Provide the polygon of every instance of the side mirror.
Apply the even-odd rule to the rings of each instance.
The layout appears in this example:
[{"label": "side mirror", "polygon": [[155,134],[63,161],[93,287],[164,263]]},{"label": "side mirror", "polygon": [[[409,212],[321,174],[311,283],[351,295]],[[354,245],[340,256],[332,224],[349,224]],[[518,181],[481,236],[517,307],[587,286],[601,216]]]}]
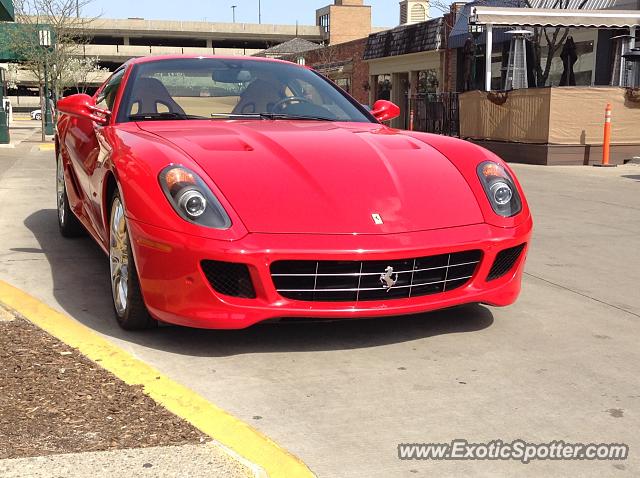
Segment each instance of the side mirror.
[{"label": "side mirror", "polygon": [[400,108],[392,102],[385,100],[377,100],[373,106],[371,113],[378,121],[382,122],[391,120],[400,116]]},{"label": "side mirror", "polygon": [[76,94],[64,98],[58,101],[57,106],[58,110],[62,113],[72,116],[91,120],[101,125],[107,124],[111,111],[96,107],[94,100],[91,96],[84,94]]}]

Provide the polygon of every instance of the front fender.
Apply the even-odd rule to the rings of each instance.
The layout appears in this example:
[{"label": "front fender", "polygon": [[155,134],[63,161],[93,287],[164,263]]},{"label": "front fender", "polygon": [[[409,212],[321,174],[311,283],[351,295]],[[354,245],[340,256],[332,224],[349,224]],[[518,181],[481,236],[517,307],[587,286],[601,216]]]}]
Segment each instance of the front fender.
[{"label": "front fender", "polygon": [[[442,154],[454,165],[467,181],[477,200],[486,222],[499,227],[516,227],[530,220],[530,210],[522,188],[512,169],[500,158],[492,152],[470,142],[445,136],[423,133],[419,133],[407,131],[403,133],[435,148]],[[496,214],[490,204],[483,187],[477,175],[477,168],[480,163],[487,160],[499,163],[509,172],[519,192],[522,202],[522,212],[512,217],[506,218]]]},{"label": "front fender", "polygon": [[[120,191],[128,218],[140,222],[177,232],[206,238],[233,241],[246,236],[247,230],[229,203],[211,179],[182,151],[163,139],[132,127],[136,123],[129,123],[126,128],[119,128],[115,133],[114,144],[109,167]],[[158,175],[165,167],[172,164],[182,164],[198,174],[218,199],[227,212],[232,222],[231,228],[224,230],[208,228],[191,223],[181,218],[172,207],[160,187]],[[105,196],[108,194],[105,185]],[[110,199],[105,197],[106,202]]]}]

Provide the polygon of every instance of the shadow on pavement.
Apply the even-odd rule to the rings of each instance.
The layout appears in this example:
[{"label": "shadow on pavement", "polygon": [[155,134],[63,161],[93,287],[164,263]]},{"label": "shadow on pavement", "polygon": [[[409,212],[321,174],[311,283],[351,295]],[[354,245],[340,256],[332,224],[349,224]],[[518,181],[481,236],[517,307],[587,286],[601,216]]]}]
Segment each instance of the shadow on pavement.
[{"label": "shadow on pavement", "polygon": [[640,175],[624,175],[621,177],[638,181],[640,181]]},{"label": "shadow on pavement", "polygon": [[113,317],[109,279],[108,261],[101,249],[88,237],[72,240],[62,238],[58,232],[56,210],[44,209],[29,216],[24,223],[38,241],[42,249],[19,248],[13,251],[44,254],[50,265],[55,299],[68,314],[93,329],[106,335],[154,349],[185,355],[209,357],[238,355],[248,353],[265,353],[295,351],[325,351],[364,348],[404,342],[445,334],[477,331],[492,326],[494,316],[486,306],[470,305],[429,313],[411,316],[334,321],[321,321],[291,320],[261,324],[248,329],[235,331],[216,331],[191,329],[180,327],[166,327],[155,330],[133,333],[120,330]]}]

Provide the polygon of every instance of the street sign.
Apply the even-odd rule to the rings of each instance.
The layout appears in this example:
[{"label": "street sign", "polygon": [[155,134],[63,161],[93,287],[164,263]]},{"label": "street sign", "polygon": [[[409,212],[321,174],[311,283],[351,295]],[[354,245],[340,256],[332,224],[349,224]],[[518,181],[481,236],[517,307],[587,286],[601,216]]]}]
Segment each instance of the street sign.
[{"label": "street sign", "polygon": [[[41,39],[48,43],[47,48],[51,48],[55,43],[55,36],[50,26],[46,24],[37,25],[33,24],[8,23],[0,22],[0,61],[11,62],[28,60],[14,46],[16,43],[15,38],[19,39],[18,43],[26,46],[30,44],[34,48],[43,46]],[[41,38],[44,32],[45,38]]]}]

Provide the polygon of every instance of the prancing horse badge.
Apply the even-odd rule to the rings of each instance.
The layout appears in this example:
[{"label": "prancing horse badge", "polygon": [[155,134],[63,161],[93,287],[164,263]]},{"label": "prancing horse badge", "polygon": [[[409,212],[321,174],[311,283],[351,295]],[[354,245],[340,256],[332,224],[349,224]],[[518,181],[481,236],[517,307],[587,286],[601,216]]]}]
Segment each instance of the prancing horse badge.
[{"label": "prancing horse badge", "polygon": [[384,224],[383,220],[379,214],[374,213],[373,215],[372,213],[372,218],[375,224],[380,225]]}]

